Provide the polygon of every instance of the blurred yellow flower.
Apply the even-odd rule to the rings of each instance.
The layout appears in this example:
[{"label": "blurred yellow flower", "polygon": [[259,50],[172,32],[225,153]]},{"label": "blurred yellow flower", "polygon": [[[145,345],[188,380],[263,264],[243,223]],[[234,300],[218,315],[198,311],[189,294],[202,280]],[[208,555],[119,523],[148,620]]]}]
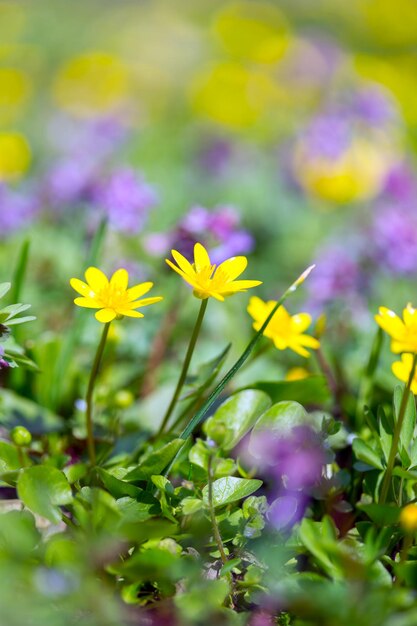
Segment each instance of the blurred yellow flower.
[{"label": "blurred yellow flower", "polygon": [[30,83],[26,74],[15,68],[8,68],[4,67],[0,69],[0,121],[4,123],[8,123],[15,118],[23,104],[25,103],[28,97],[30,89]]},{"label": "blurred yellow flower", "polygon": [[[283,306],[280,306],[269,323],[263,334],[274,342],[275,347],[280,350],[290,349],[304,357],[311,356],[306,348],[314,349],[318,349],[320,345],[319,341],[313,337],[302,333],[311,325],[311,316],[307,313],[301,313],[291,316]],[[276,301],[271,301],[265,302],[258,297],[251,297],[247,311],[255,321],[253,327],[257,332],[261,327],[277,303]]]},{"label": "blurred yellow flower", "polygon": [[[409,379],[413,364],[413,355],[409,353],[405,353],[401,355],[401,360],[397,361],[392,364],[392,371],[395,376],[401,381],[407,383]],[[413,394],[417,394],[417,372],[415,372],[411,384],[410,388]]]},{"label": "blurred yellow flower", "polygon": [[102,271],[94,267],[89,267],[85,273],[86,283],[76,278],[71,278],[70,283],[74,290],[82,296],[75,298],[74,303],[78,306],[87,308],[100,309],[95,315],[96,319],[102,323],[107,323],[115,319],[119,319],[124,316],[140,318],[145,316],[135,309],[153,304],[162,300],[162,297],[153,297],[137,300],[152,288],[153,282],[147,282],[128,288],[128,272],[124,269],[119,269],[111,276],[110,282]]},{"label": "blurred yellow flower", "polygon": [[302,367],[294,367],[290,369],[289,369],[287,373],[286,372],[285,380],[288,381],[296,381],[304,379],[310,376],[310,372],[304,368]]},{"label": "blurred yellow flower", "polygon": [[381,190],[386,174],[392,162],[390,157],[380,144],[371,142],[364,139],[356,139],[341,157],[333,160],[326,158],[306,154],[302,145],[295,151],[293,166],[296,177],[307,192],[321,199],[340,204],[372,198]]},{"label": "blurred yellow flower", "polygon": [[63,109],[81,117],[95,115],[112,111],[125,100],[128,90],[128,74],[127,69],[120,59],[108,53],[95,51],[74,57],[67,62],[61,70],[56,79],[54,87],[54,94],[58,103]]},{"label": "blurred yellow flower", "polygon": [[400,523],[407,532],[415,532],[417,529],[417,504],[412,503],[405,506],[401,511],[399,518]]},{"label": "blurred yellow flower", "polygon": [[395,353],[407,352],[417,353],[417,310],[409,303],[403,311],[403,320],[391,310],[385,307],[380,307],[375,319],[378,324],[391,338],[391,350]]},{"label": "blurred yellow flower", "polygon": [[238,129],[249,127],[255,124],[262,115],[279,97],[278,87],[266,73],[249,69],[238,63],[232,62],[223,62],[212,67],[207,71],[197,76],[192,85],[191,94],[194,110],[199,114],[215,122]]},{"label": "blurred yellow flower", "polygon": [[277,7],[267,2],[249,2],[234,2],[225,6],[218,14],[214,23],[214,30],[227,52],[235,58],[262,63],[273,63],[280,59],[286,51],[288,43],[288,28],[285,18]]},{"label": "blurred yellow flower", "polygon": [[252,280],[235,280],[247,268],[247,259],[243,256],[233,257],[224,261],[216,269],[216,265],[212,265],[207,251],[201,243],[196,243],[194,247],[194,264],[192,264],[181,254],[175,250],[170,251],[177,265],[166,259],[167,264],[183,278],[188,283],[193,287],[193,292],[196,297],[200,299],[205,299],[212,297],[220,301],[224,301],[225,297],[232,295],[237,292],[245,291],[250,288],[260,285],[262,281]]},{"label": "blurred yellow flower", "polygon": [[8,132],[0,133],[0,181],[5,181],[17,179],[25,173],[29,167],[31,156],[30,149],[27,141],[24,136],[18,133]]}]

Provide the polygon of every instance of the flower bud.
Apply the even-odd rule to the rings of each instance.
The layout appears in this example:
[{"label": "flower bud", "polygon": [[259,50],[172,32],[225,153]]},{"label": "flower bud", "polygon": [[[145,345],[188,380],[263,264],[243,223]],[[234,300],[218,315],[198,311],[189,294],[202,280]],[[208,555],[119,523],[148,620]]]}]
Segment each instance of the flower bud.
[{"label": "flower bud", "polygon": [[31,444],[32,438],[31,434],[25,427],[21,426],[16,426],[11,432],[11,438],[14,444],[18,446],[27,446]]},{"label": "flower bud", "polygon": [[135,398],[132,392],[126,389],[122,389],[117,392],[114,397],[114,402],[117,407],[123,409],[130,407],[133,403]]}]

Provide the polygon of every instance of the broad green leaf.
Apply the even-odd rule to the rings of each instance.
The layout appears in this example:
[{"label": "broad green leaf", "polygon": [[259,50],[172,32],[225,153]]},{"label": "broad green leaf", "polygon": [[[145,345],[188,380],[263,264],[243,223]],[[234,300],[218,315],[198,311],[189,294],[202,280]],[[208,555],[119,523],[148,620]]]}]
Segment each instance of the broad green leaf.
[{"label": "broad green leaf", "polygon": [[375,523],[382,526],[386,526],[394,524],[398,522],[399,515],[401,511],[401,508],[392,505],[384,504],[378,504],[373,503],[369,504],[358,504],[357,508],[366,513],[371,520]]},{"label": "broad green leaf", "polygon": [[304,545],[312,554],[327,574],[337,579],[341,578],[342,574],[340,570],[332,560],[329,553],[329,549],[336,541],[336,536],[335,531],[331,532],[329,523],[317,522],[304,517],[299,529],[299,538]]},{"label": "broad green leaf", "polygon": [[353,451],[357,459],[375,468],[379,469],[383,469],[383,465],[380,456],[372,449],[360,438],[355,438],[352,444]]},{"label": "broad green leaf", "polygon": [[235,447],[242,438],[250,429],[254,425],[256,421],[270,406],[271,402],[268,396],[264,392],[251,389],[248,389],[234,394],[225,401],[215,413],[215,414],[206,421],[203,428],[207,437],[215,441],[221,446],[223,450],[228,451]]},{"label": "broad green leaf", "polygon": [[135,524],[143,522],[160,513],[160,507],[158,501],[150,494],[148,494],[149,498],[149,502],[139,502],[132,498],[128,497],[124,497],[117,500],[116,504],[122,516],[120,524],[122,528],[128,524]]},{"label": "broad green leaf", "polygon": [[22,501],[31,511],[44,517],[54,523],[59,523],[61,520],[61,512],[59,507],[71,503],[73,499],[71,489],[66,477],[61,471],[49,466],[34,466],[23,470],[20,475],[17,484],[18,496]]},{"label": "broad green leaf", "polygon": [[257,445],[253,445],[253,443],[261,432],[267,431],[272,433],[276,436],[285,436],[292,430],[294,426],[310,423],[308,415],[303,406],[296,402],[289,401],[284,403],[284,401],[273,405],[257,420],[250,436],[249,445],[249,452],[256,458],[259,454]]},{"label": "broad green leaf", "polygon": [[273,403],[284,401],[295,401],[305,405],[320,405],[328,402],[331,397],[326,378],[321,375],[313,375],[301,380],[291,381],[279,381],[275,382],[265,381],[259,381],[252,385],[251,388],[263,391],[269,395]]},{"label": "broad green leaf", "polygon": [[[212,486],[213,492],[213,503],[215,507],[222,506],[249,496],[260,488],[262,484],[262,480],[241,478],[235,477],[225,477],[214,481]],[[208,486],[206,485],[202,492],[204,501],[208,503]]]},{"label": "broad green leaf", "polygon": [[202,500],[195,498],[187,497],[182,500],[181,506],[183,515],[191,515],[201,510],[203,504]]},{"label": "broad green leaf", "polygon": [[175,439],[156,450],[153,450],[140,459],[137,467],[129,472],[125,477],[125,480],[129,482],[134,482],[140,480],[147,480],[153,475],[158,475],[163,471],[174,458],[177,453],[184,444],[184,439]]},{"label": "broad green leaf", "polygon": [[[407,403],[400,435],[400,440],[407,451],[412,440],[416,423],[416,408],[414,395],[410,392]],[[396,421],[398,421],[399,413],[405,387],[404,385],[396,385],[394,392],[393,400],[395,416]]]}]

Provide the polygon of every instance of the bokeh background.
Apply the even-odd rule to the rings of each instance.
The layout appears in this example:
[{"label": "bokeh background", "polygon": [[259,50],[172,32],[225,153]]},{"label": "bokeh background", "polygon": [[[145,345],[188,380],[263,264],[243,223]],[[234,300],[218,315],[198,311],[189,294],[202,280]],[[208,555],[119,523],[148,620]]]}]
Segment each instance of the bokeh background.
[{"label": "bokeh background", "polygon": [[[176,292],[176,278],[171,278],[163,260],[173,246],[189,255],[196,239],[208,245],[217,261],[238,253],[251,257],[247,277],[263,279],[262,296],[273,299],[310,262],[318,265],[298,302],[316,316],[326,311],[336,347],[348,337],[349,349],[355,354],[352,331],[369,335],[377,303],[399,307],[414,296],[411,288],[417,269],[417,233],[415,152],[417,120],[417,4],[412,0],[319,0],[313,3],[303,0],[225,2],[107,1],[0,2],[0,279],[11,279],[23,240],[30,239],[30,261],[23,295],[39,318],[33,328],[41,345],[70,325],[74,314],[68,278],[83,272],[92,238],[104,217],[109,225],[99,265],[108,272],[124,264],[135,280],[151,279]],[[231,335],[239,350],[250,331],[250,323],[241,313],[246,304],[236,298],[211,316],[213,328]],[[143,333],[129,328],[140,343]]]}]

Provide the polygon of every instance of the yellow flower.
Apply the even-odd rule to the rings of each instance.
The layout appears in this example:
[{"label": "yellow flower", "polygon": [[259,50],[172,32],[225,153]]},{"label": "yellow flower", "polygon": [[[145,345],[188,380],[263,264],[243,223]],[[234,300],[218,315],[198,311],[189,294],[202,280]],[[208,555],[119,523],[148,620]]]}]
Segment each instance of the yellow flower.
[{"label": "yellow flower", "polygon": [[302,367],[294,367],[290,369],[289,369],[287,373],[286,372],[285,380],[288,381],[296,381],[304,379],[309,377],[310,376],[310,372],[309,371]]},{"label": "yellow flower", "polygon": [[77,306],[89,308],[101,309],[94,315],[99,322],[106,323],[124,316],[142,318],[143,314],[135,310],[135,309],[153,304],[162,300],[162,297],[153,297],[137,300],[152,288],[153,282],[142,283],[128,289],[128,272],[124,269],[119,269],[111,276],[110,282],[102,271],[94,267],[89,267],[85,273],[86,283],[76,278],[70,280],[71,287],[83,297],[78,297],[73,301]]},{"label": "yellow flower", "polygon": [[[317,349],[320,345],[319,341],[313,337],[302,333],[308,328],[311,323],[311,316],[307,313],[301,313],[291,316],[282,305],[280,306],[269,323],[263,334],[274,342],[276,348],[280,350],[291,349],[301,356],[306,357],[310,356],[306,348]],[[251,297],[247,311],[255,321],[253,325],[254,329],[258,331],[261,327],[277,303],[274,301],[265,302],[257,297]]]},{"label": "yellow flower", "polygon": [[17,179],[25,173],[29,167],[31,155],[29,146],[25,138],[21,134],[10,132],[2,132],[0,135],[0,181]]},{"label": "yellow flower", "polygon": [[245,269],[247,265],[247,259],[243,256],[233,257],[223,262],[216,269],[216,265],[212,265],[207,251],[200,243],[196,243],[194,249],[194,264],[192,264],[181,254],[175,250],[171,251],[177,265],[166,259],[167,264],[183,278],[188,283],[193,287],[193,292],[196,297],[202,299],[206,299],[212,297],[220,301],[224,301],[225,297],[232,295],[237,292],[244,291],[248,289],[262,284],[261,281],[251,280],[235,280]]},{"label": "yellow flower", "polygon": [[379,325],[391,338],[391,350],[395,353],[408,352],[417,353],[417,310],[409,303],[403,311],[403,320],[399,317],[391,310],[385,307],[380,307],[375,319]]},{"label": "yellow flower", "polygon": [[[395,376],[400,380],[407,383],[409,379],[412,367],[413,361],[413,354],[406,353],[401,355],[401,360],[397,361],[392,364],[392,371]],[[411,389],[412,393],[417,395],[417,372],[414,373],[413,379],[411,383]]]},{"label": "yellow flower", "polygon": [[399,520],[404,529],[409,532],[415,532],[417,529],[417,505],[412,503],[405,506],[401,511],[400,515]]}]

